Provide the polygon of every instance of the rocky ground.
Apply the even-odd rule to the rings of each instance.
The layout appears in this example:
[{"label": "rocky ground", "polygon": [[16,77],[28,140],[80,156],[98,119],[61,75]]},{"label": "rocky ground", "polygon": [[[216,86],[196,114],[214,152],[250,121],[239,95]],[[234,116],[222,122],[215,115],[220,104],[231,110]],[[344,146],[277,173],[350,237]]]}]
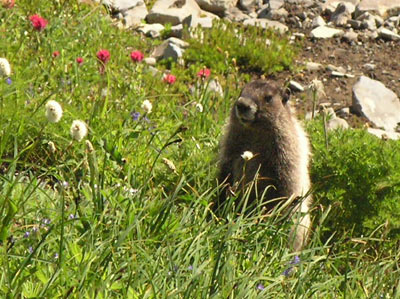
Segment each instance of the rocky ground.
[{"label": "rocky ground", "polygon": [[[283,33],[289,33],[292,39],[300,42],[302,47],[297,60],[297,71],[278,73],[271,78],[280,82],[291,80],[291,87],[295,99],[304,114],[310,114],[313,105],[310,99],[309,87],[312,82],[318,87],[318,108],[322,107],[332,108],[330,113],[336,112],[338,118],[330,124],[333,128],[337,126],[366,127],[383,129],[386,131],[370,131],[380,137],[399,139],[400,107],[400,23],[400,0],[161,0],[144,2],[139,0],[102,0],[103,4],[107,5],[115,18],[121,20],[121,26],[132,28],[152,37],[158,37],[165,24],[173,24],[172,31],[176,37],[180,37],[183,25],[210,27],[215,19],[223,18],[253,26],[271,27]],[[162,47],[154,51],[154,59],[148,59],[148,64],[167,57],[181,58],[184,49],[183,43],[176,39],[166,41]]]}]

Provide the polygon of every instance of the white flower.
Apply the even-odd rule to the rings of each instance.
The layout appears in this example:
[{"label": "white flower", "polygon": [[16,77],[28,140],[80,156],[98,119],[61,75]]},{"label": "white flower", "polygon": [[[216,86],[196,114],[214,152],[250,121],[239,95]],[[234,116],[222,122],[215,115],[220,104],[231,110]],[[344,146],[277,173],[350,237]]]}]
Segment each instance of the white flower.
[{"label": "white flower", "polygon": [[242,155],[240,156],[246,161],[247,161],[253,158],[254,156],[252,152],[248,151],[244,151]]},{"label": "white flower", "polygon": [[49,149],[51,153],[55,153],[56,152],[56,148],[54,142],[50,141],[48,143]]},{"label": "white flower", "polygon": [[80,141],[87,135],[87,131],[88,132],[86,123],[80,120],[74,120],[70,129],[70,131],[72,138],[78,141]]},{"label": "white flower", "polygon": [[63,112],[61,105],[57,102],[53,100],[49,100],[46,104],[46,116],[49,122],[54,123],[56,123],[61,119]]},{"label": "white flower", "polygon": [[148,100],[144,100],[141,106],[141,108],[147,113],[151,113],[152,109],[152,105],[150,101]]},{"label": "white flower", "polygon": [[7,59],[5,58],[0,58],[0,76],[4,76],[9,77],[11,73],[11,67]]},{"label": "white flower", "polygon": [[201,103],[197,103],[195,107],[196,107],[196,108],[201,114],[203,111],[203,105]]}]

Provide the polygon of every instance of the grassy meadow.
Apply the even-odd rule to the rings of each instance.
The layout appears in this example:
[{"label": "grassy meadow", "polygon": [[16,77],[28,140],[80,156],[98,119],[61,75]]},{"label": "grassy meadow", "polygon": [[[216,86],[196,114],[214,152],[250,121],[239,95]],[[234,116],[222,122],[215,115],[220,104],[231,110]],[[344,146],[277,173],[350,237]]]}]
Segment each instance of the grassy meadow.
[{"label": "grassy meadow", "polygon": [[[210,207],[219,194],[216,180],[218,143],[231,105],[243,85],[256,73],[268,74],[287,69],[295,71],[294,60],[302,44],[290,44],[287,37],[254,28],[246,28],[221,22],[211,30],[195,30],[193,39],[187,31],[184,38],[190,45],[184,56],[185,66],[169,61],[157,62],[157,72],[142,61],[130,59],[131,51],[141,51],[147,58],[162,39],[147,38],[131,30],[119,29],[103,6],[69,1],[20,0],[12,8],[0,7],[0,57],[8,59],[12,74],[0,76],[0,298],[400,298],[399,232],[400,226],[400,142],[380,140],[359,129],[324,133],[323,120],[320,116],[305,124],[313,147],[312,172],[314,204],[312,210],[313,227],[309,243],[300,254],[289,251],[288,237],[291,222],[286,208],[281,206],[267,214],[260,212],[245,216],[228,210],[224,218],[214,215]],[[63,111],[61,119],[54,123],[45,115],[49,100],[59,102]],[[87,135],[77,138],[72,123],[75,119],[86,123]],[[218,79],[224,89],[221,95],[208,89],[212,79]],[[30,17],[37,14],[49,22],[33,25]],[[108,50],[110,57],[102,62],[98,57],[99,50]],[[205,66],[211,70],[210,77],[197,75]],[[177,80],[166,80],[167,74]]]}]

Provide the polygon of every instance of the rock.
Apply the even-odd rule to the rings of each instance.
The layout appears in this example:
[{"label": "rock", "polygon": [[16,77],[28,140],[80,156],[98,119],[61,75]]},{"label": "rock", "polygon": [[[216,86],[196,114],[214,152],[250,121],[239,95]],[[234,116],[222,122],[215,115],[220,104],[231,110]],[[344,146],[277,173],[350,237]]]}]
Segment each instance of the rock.
[{"label": "rock", "polygon": [[170,37],[182,38],[183,32],[183,28],[184,28],[182,24],[179,24],[171,27]]},{"label": "rock", "polygon": [[348,117],[350,114],[350,109],[349,107],[345,107],[340,109],[336,112],[336,115],[342,118],[344,117]]},{"label": "rock", "polygon": [[279,22],[265,19],[248,19],[244,21],[243,24],[247,26],[258,26],[264,28],[264,29],[269,28],[279,31],[280,33],[284,33],[288,31],[288,27],[285,25]]},{"label": "rock", "polygon": [[142,24],[138,29],[138,31],[143,33],[144,35],[149,36],[155,38],[159,37],[161,35],[161,31],[165,29],[163,25],[161,24]]},{"label": "rock", "polygon": [[269,0],[268,5],[269,3],[269,8],[272,10],[276,10],[282,8],[284,6],[284,2],[286,1],[283,0]]},{"label": "rock", "polygon": [[311,37],[317,39],[323,39],[330,38],[343,35],[343,30],[339,29],[332,28],[327,26],[319,26],[311,31]]},{"label": "rock", "polygon": [[364,116],[378,127],[381,127],[388,131],[394,131],[397,125],[400,121],[400,102],[396,94],[380,82],[364,76],[361,76],[358,82],[353,87],[353,109],[358,113]]},{"label": "rock", "polygon": [[360,20],[356,20],[350,19],[346,22],[354,29],[360,29],[362,25],[362,22]]},{"label": "rock", "polygon": [[351,19],[351,14],[355,11],[355,7],[356,6],[351,3],[347,2],[342,2],[337,5],[336,9],[333,13],[330,20],[337,26],[344,26],[346,25],[348,20]]},{"label": "rock", "polygon": [[328,0],[323,4],[321,6],[321,10],[327,12],[325,13],[331,14],[336,10],[337,6],[341,3],[348,3],[354,5],[352,6],[356,6],[360,1],[361,0]]},{"label": "rock", "polygon": [[283,8],[279,8],[281,9],[271,10],[267,13],[265,17],[268,19],[273,20],[283,20],[290,14]]},{"label": "rock", "polygon": [[315,28],[321,26],[325,26],[326,24],[325,20],[320,16],[315,17],[312,21],[312,28]]},{"label": "rock", "polygon": [[156,65],[156,59],[153,57],[147,57],[142,60],[148,65],[152,66]]},{"label": "rock", "polygon": [[101,1],[104,5],[109,6],[115,13],[118,12],[123,12],[131,9],[137,6],[139,6],[144,5],[144,4],[142,0],[104,0],[102,1]]},{"label": "rock", "polygon": [[322,70],[324,68],[322,64],[313,62],[307,62],[306,61],[305,66],[308,71],[315,71]]},{"label": "rock", "polygon": [[153,53],[150,55],[153,57],[158,61],[158,60],[171,58],[176,61],[179,61],[182,57],[184,50],[184,48],[188,47],[188,43],[185,42],[177,38],[171,37],[165,41],[160,45],[154,49]]},{"label": "rock", "polygon": [[355,15],[357,16],[365,12],[371,12],[377,14],[384,17],[398,15],[400,12],[400,1],[398,0],[362,0],[356,7]]},{"label": "rock", "polygon": [[236,22],[242,22],[245,20],[252,18],[253,17],[251,17],[240,10],[239,8],[235,7],[230,7],[225,13],[225,18],[231,21]]},{"label": "rock", "polygon": [[124,13],[122,14],[124,19],[124,23],[126,27],[136,27],[142,24],[142,21],[145,20],[146,16],[148,13],[148,11],[145,4],[143,2],[142,5],[139,5],[133,8],[128,10]]},{"label": "rock", "polygon": [[257,0],[239,0],[238,3],[239,7],[243,10],[247,12],[251,12],[256,11],[259,5],[259,1]]},{"label": "rock", "polygon": [[346,73],[346,70],[342,67],[340,66],[338,67],[331,64],[328,64],[326,67],[327,70],[332,72],[345,73]]},{"label": "rock", "polygon": [[346,74],[341,72],[336,71],[332,71],[331,74],[333,77],[345,77]]},{"label": "rock", "polygon": [[237,0],[196,0],[197,4],[204,10],[219,15],[225,15],[226,12],[231,8],[236,6],[237,2]]},{"label": "rock", "polygon": [[299,83],[295,81],[291,80],[289,83],[289,87],[292,91],[296,91],[300,92],[304,91],[304,87]]},{"label": "rock", "polygon": [[378,36],[383,39],[385,40],[394,41],[400,40],[400,35],[386,28],[382,27],[378,29]]},{"label": "rock", "polygon": [[349,125],[346,120],[343,119],[335,116],[328,120],[327,125],[327,130],[330,131],[340,129],[348,129],[349,127]]},{"label": "rock", "polygon": [[222,97],[224,93],[223,94],[223,89],[221,85],[217,79],[212,79],[208,82],[207,91],[215,93]]},{"label": "rock", "polygon": [[342,38],[346,41],[350,43],[352,42],[356,42],[358,39],[358,34],[351,29],[345,33]]},{"label": "rock", "polygon": [[372,31],[376,30],[377,26],[376,24],[375,17],[369,13],[367,12],[357,18],[357,20],[361,21],[361,28],[363,29],[367,29]]},{"label": "rock", "polygon": [[375,70],[375,66],[376,68],[375,64],[367,63],[362,66],[368,71],[372,71]]},{"label": "rock", "polygon": [[146,17],[146,21],[151,24],[154,23],[166,24],[168,23],[172,25],[183,24],[187,24],[191,22],[192,17],[200,17],[201,13],[201,10],[195,0],[157,0],[150,11]]},{"label": "rock", "polygon": [[399,140],[400,138],[400,133],[393,132],[389,132],[384,130],[371,128],[366,129],[369,133],[374,135],[378,137],[378,138],[385,139]]}]

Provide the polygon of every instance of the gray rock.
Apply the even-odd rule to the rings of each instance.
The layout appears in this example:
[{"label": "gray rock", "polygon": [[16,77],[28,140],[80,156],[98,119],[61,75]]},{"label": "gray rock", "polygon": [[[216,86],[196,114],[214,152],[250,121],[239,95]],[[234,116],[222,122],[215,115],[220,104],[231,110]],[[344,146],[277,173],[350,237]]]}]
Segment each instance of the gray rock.
[{"label": "gray rock", "polygon": [[142,60],[148,65],[152,66],[156,65],[156,59],[153,57],[147,57]]},{"label": "gray rock", "polygon": [[400,138],[400,133],[393,132],[389,132],[384,130],[371,128],[366,129],[369,133],[374,135],[381,139],[386,139],[399,140]]},{"label": "gray rock", "polygon": [[327,70],[333,72],[346,73],[346,70],[342,67],[340,66],[338,67],[331,64],[328,64],[326,67]]},{"label": "gray rock", "polygon": [[322,64],[313,62],[307,62],[306,61],[305,66],[308,71],[315,71],[322,70],[324,68]]},{"label": "gray rock", "polygon": [[143,2],[142,5],[137,5],[137,6],[133,8],[128,10],[122,14],[124,19],[124,23],[126,27],[136,27],[142,24],[142,21],[145,20],[146,16],[148,13],[148,11],[145,4]]},{"label": "gray rock", "polygon": [[334,71],[332,71],[331,74],[333,77],[345,77],[346,74],[342,72]]},{"label": "gray rock", "polygon": [[183,24],[190,24],[192,17],[200,17],[201,13],[201,10],[195,0],[158,0],[154,5],[146,17],[146,21],[151,24],[154,23],[166,24],[169,23],[172,25]]},{"label": "gray rock", "polygon": [[350,28],[356,29],[360,29],[362,25],[362,22],[360,20],[356,20],[350,19],[346,22],[352,27]]},{"label": "gray rock", "polygon": [[330,20],[337,26],[344,26],[346,25],[348,20],[351,19],[351,14],[355,11],[355,7],[356,6],[351,3],[347,2],[342,2],[337,5],[336,9],[333,13]]},{"label": "gray rock", "polygon": [[300,92],[304,91],[304,87],[299,83],[295,81],[291,80],[290,82],[289,80],[289,87],[291,90]]},{"label": "gray rock", "polygon": [[367,29],[372,31],[376,30],[377,27],[375,17],[369,13],[367,12],[365,12],[365,13],[358,17],[357,20],[361,21],[361,28],[363,29]]},{"label": "gray rock", "polygon": [[311,37],[317,39],[323,39],[330,38],[343,35],[343,30],[329,27],[327,26],[319,26],[311,31]]},{"label": "gray rock", "polygon": [[399,14],[400,12],[400,1],[398,0],[363,0],[356,6],[356,10],[355,12],[356,16],[357,16],[365,12],[371,12],[375,14],[377,14],[384,17],[387,16],[394,16]]},{"label": "gray rock", "polygon": [[185,42],[177,38],[171,37],[165,41],[160,45],[154,49],[150,57],[154,57],[158,62],[158,60],[171,58],[176,61],[179,61],[182,57],[184,51],[185,50],[183,49],[188,47],[188,43]]},{"label": "gray rock", "polygon": [[266,14],[266,18],[272,20],[283,20],[287,17],[289,13],[283,8],[279,8],[281,9],[271,10]]},{"label": "gray rock", "polygon": [[204,10],[219,15],[223,15],[231,8],[236,6],[237,2],[237,0],[196,0],[197,4]]},{"label": "gray rock", "polygon": [[268,3],[271,10],[276,10],[282,8],[284,6],[284,2],[286,1],[282,0],[269,0],[269,2]]},{"label": "gray rock", "polygon": [[262,1],[256,0],[239,0],[238,3],[238,4],[240,7],[242,9],[248,12],[252,12],[256,10],[259,6],[260,2],[262,3]]},{"label": "gray rock", "polygon": [[340,109],[336,112],[336,115],[342,118],[344,117],[348,117],[350,114],[350,109],[349,107],[345,107]]},{"label": "gray rock", "polygon": [[324,11],[328,13],[328,14],[332,14],[340,3],[349,3],[355,6],[361,1],[359,0],[326,0],[325,3],[321,4],[320,6],[322,11]]},{"label": "gray rock", "polygon": [[245,20],[252,18],[247,14],[246,14],[238,8],[236,7],[232,7],[225,11],[225,18],[231,21],[236,22],[242,22]]},{"label": "gray rock", "polygon": [[358,82],[353,87],[353,109],[360,114],[364,116],[378,127],[381,127],[390,132],[394,131],[397,125],[400,121],[400,102],[396,94],[380,82],[364,76],[361,76]]},{"label": "gray rock", "polygon": [[375,66],[376,68],[375,64],[367,63],[362,66],[368,71],[372,71],[375,70]]},{"label": "gray rock", "polygon": [[385,40],[394,41],[400,40],[400,35],[386,28],[382,27],[378,29],[378,36],[383,39]]},{"label": "gray rock", "polygon": [[343,39],[348,42],[350,43],[352,42],[356,42],[358,39],[358,34],[351,29],[349,31],[345,32],[344,36],[343,34]]},{"label": "gray rock", "polygon": [[325,26],[326,24],[325,20],[320,16],[319,15],[315,17],[312,21],[312,28],[315,28],[321,26]]},{"label": "gray rock", "polygon": [[280,33],[284,33],[288,31],[288,27],[285,25],[279,22],[271,20],[265,19],[248,19],[244,21],[243,24],[247,26],[258,26],[264,28],[264,29],[269,28],[279,31]]},{"label": "gray rock", "polygon": [[156,38],[160,36],[161,35],[161,31],[165,29],[165,27],[161,24],[142,24],[138,29],[138,31],[143,33],[144,35],[149,36],[153,38]]},{"label": "gray rock", "polygon": [[123,12],[131,9],[137,6],[140,6],[144,4],[144,1],[142,0],[104,0],[100,2],[104,3],[102,4],[109,6],[113,11],[118,12]]},{"label": "gray rock", "polygon": [[330,131],[340,129],[348,129],[349,127],[349,125],[346,120],[343,119],[338,117],[332,117],[332,118],[328,120],[327,125],[327,130]]}]

